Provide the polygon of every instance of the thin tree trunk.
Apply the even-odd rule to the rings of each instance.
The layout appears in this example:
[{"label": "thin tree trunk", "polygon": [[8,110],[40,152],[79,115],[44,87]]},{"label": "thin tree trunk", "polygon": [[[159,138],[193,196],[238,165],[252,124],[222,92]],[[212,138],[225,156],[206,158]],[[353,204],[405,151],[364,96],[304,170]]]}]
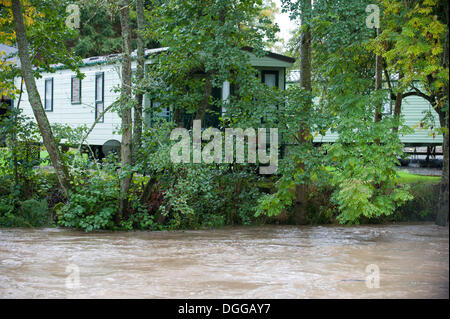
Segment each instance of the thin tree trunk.
[{"label": "thin tree trunk", "polygon": [[122,133],[121,154],[121,170],[125,175],[120,182],[120,205],[118,214],[116,216],[116,225],[120,222],[120,217],[128,218],[128,195],[133,174],[125,172],[132,166],[132,121],[131,108],[129,107],[131,99],[131,62],[130,57],[131,51],[130,47],[131,37],[129,11],[129,5],[128,1],[124,0],[120,2],[120,19],[123,45],[122,70],[121,117],[122,121],[121,128]]},{"label": "thin tree trunk", "polygon": [[27,89],[28,97],[30,103],[46,148],[49,154],[52,164],[55,169],[59,183],[65,196],[69,197],[70,182],[69,184],[70,178],[68,170],[62,159],[58,146],[54,138],[49,122],[43,107],[39,93],[36,86],[30,57],[29,56],[29,48],[26,36],[26,30],[24,25],[20,0],[12,0],[12,8],[16,37],[21,65],[22,75]]},{"label": "thin tree trunk", "polygon": [[[395,120],[396,120],[396,124],[393,128],[393,132],[397,133],[399,128],[398,125],[400,118],[401,114],[401,110],[403,95],[401,91],[398,91],[396,97],[395,102],[393,115]],[[403,73],[400,73],[399,75],[398,82],[399,84],[397,85],[400,85],[400,82],[403,77]]]},{"label": "thin tree trunk", "polygon": [[[378,91],[382,89],[382,81],[383,65],[382,56],[380,55],[376,55],[376,60],[375,81],[375,87],[376,91]],[[382,119],[382,102],[380,102],[375,105],[374,123],[375,122],[380,122]],[[380,143],[380,139],[376,137],[375,142],[378,146]],[[377,36],[381,33],[380,28],[376,29],[377,35]],[[379,184],[375,186],[379,187]]]},{"label": "thin tree trunk", "polygon": [[[449,215],[449,131],[449,112],[448,108],[449,98],[449,87],[447,83],[442,92],[442,101],[445,101],[440,108],[435,108],[438,112],[441,128],[447,128],[443,133],[443,144],[442,148],[443,152],[443,166],[440,189],[440,195],[438,211],[435,223],[441,226],[446,226]],[[442,56],[442,63],[444,68],[448,68],[449,64],[449,46],[448,29],[449,25],[448,12],[448,3],[444,1],[443,11],[445,12],[445,19],[447,26],[447,35],[445,40],[443,53]],[[446,101],[448,107],[444,110]]]},{"label": "thin tree trunk", "polygon": [[[382,74],[383,70],[382,61],[382,56],[378,55],[376,55],[376,79],[375,88],[377,91],[382,89]],[[382,118],[382,103],[378,103],[376,106],[375,111],[374,121],[376,122],[380,122]],[[379,29],[377,29],[377,34],[379,34]]]},{"label": "thin tree trunk", "polygon": [[[14,172],[14,185],[18,186],[18,168],[17,147],[17,134],[13,134],[13,145],[14,143],[13,150],[12,149],[14,156],[13,155]],[[17,105],[16,104],[16,109],[19,110],[20,109],[20,105],[22,98],[23,90],[23,86],[24,82],[22,77],[21,79],[20,92]],[[17,126],[17,113],[14,113],[14,125]]]},{"label": "thin tree trunk", "polygon": [[[206,111],[208,108],[210,99],[212,92],[212,74],[208,73],[206,77],[204,89],[204,97],[200,105],[200,107],[196,114],[195,119],[200,120],[203,122]],[[193,125],[191,122],[191,126]]]},{"label": "thin tree trunk", "polygon": [[183,127],[183,116],[182,118],[183,113],[181,109],[176,109],[173,111],[173,115],[172,118],[173,122],[178,126],[176,127]]},{"label": "thin tree trunk", "polygon": [[136,0],[137,31],[137,59],[136,80],[138,84],[136,96],[136,105],[134,111],[134,118],[133,141],[133,150],[134,160],[136,157],[136,152],[140,149],[141,145],[142,130],[143,98],[143,94],[141,90],[142,80],[143,82],[144,77],[145,57],[144,38],[143,34],[145,21],[144,16],[144,11],[143,0]]},{"label": "thin tree trunk", "polygon": [[[438,212],[435,223],[441,226],[446,226],[448,221],[449,211],[449,136],[448,131],[443,133],[443,167],[441,179]],[[439,113],[440,123],[441,127],[449,127],[448,124],[449,124],[448,111]]]},{"label": "thin tree trunk", "polygon": [[[311,93],[312,89],[311,76],[311,31],[308,25],[301,34],[300,43],[300,84],[301,88]],[[295,186],[296,201],[294,209],[294,216],[296,224],[306,224],[306,212],[308,196],[308,184],[301,184]],[[310,143],[307,138],[310,133],[306,124],[302,121],[299,122],[299,144]],[[304,10],[311,10],[311,0],[306,0],[304,3]],[[312,100],[310,100],[305,108],[305,114],[309,114],[312,106]],[[298,169],[305,170],[305,164],[301,162]]]},{"label": "thin tree trunk", "polygon": [[[383,63],[382,56],[380,55],[376,55],[375,86],[375,90],[378,91],[382,89],[382,83]],[[382,109],[383,105],[381,101],[375,105],[374,123],[381,122],[382,118]],[[374,184],[375,188],[380,188],[382,184],[382,182]],[[376,137],[375,141],[376,145],[380,145],[380,139]],[[381,32],[379,28],[376,28],[377,36],[381,33]]]}]

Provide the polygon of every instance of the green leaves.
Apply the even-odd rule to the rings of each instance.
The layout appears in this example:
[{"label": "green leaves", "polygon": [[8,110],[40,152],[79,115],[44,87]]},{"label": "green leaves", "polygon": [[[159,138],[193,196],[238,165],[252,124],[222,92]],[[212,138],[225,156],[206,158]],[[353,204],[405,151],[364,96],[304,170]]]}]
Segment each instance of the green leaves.
[{"label": "green leaves", "polygon": [[[313,135],[329,133],[338,135],[334,143],[310,149],[296,145],[290,148],[289,154],[281,163],[281,176],[277,183],[277,192],[260,198],[257,214],[276,215],[281,213],[283,209],[289,210],[294,200],[294,185],[306,184],[324,190],[333,187],[331,201],[336,207],[324,206],[323,210],[333,209],[340,223],[357,223],[362,217],[373,218],[390,214],[400,205],[411,198],[406,189],[395,184],[397,159],[402,153],[402,146],[397,134],[392,132],[392,128],[399,125],[401,134],[406,132],[399,121],[387,115],[379,122],[374,121],[375,108],[385,103],[389,95],[387,90],[374,91],[375,55],[368,49],[380,50],[380,47],[368,46],[374,35],[373,31],[365,27],[365,7],[372,2],[361,0],[347,1],[344,7],[341,2],[315,1],[312,9],[308,10],[302,1],[287,1],[282,1],[285,8],[291,10],[291,15],[308,22],[312,30],[313,62],[313,85],[314,105],[310,112],[306,112],[304,106],[308,97],[301,97],[301,91],[297,86],[296,93],[287,91],[286,116],[279,122],[285,125],[284,138],[289,137],[287,141],[295,143],[296,129],[300,121],[305,121]],[[302,170],[297,168],[299,161],[306,164]],[[297,53],[298,48],[293,46],[293,52]],[[420,46],[415,50],[426,50]],[[405,29],[406,34],[411,31]]]},{"label": "green leaves", "polygon": [[57,210],[58,224],[65,227],[70,227],[82,229],[86,231],[90,231],[102,229],[114,229],[114,216],[117,210],[117,204],[119,192],[118,185],[114,180],[109,179],[104,176],[97,176],[93,175],[82,183],[78,179],[84,177],[78,176],[74,176],[75,184],[74,191],[71,195],[68,203]]},{"label": "green leaves", "polygon": [[395,0],[385,0],[381,1],[384,11],[381,27],[382,33],[370,42],[369,48],[386,58],[388,71],[394,72],[401,72],[405,75],[402,81],[402,87],[408,87],[415,81],[419,81],[421,85],[430,90],[429,94],[438,94],[444,85],[448,85],[448,64],[442,63],[442,56],[446,40],[448,36],[448,30],[442,17],[444,9],[441,2],[436,0],[409,3]]},{"label": "green leaves", "polygon": [[[212,90],[221,87],[224,81],[229,81],[231,85],[237,88],[236,96],[241,95],[237,100],[228,101],[227,110],[237,109],[233,115],[242,112],[244,107],[248,108],[249,102],[255,95],[255,70],[250,68],[249,55],[240,48],[247,46],[253,46],[256,52],[260,52],[267,42],[273,39],[273,32],[274,26],[266,19],[259,19],[263,8],[263,2],[259,0],[231,1],[206,1],[169,0],[149,13],[152,17],[149,31],[160,40],[163,46],[168,46],[169,50],[154,57],[154,62],[148,69],[148,78],[152,79],[148,94],[151,99],[174,111],[176,119],[184,113],[195,115],[201,111],[202,103],[207,100],[210,109],[222,107],[221,100],[212,94],[205,91],[206,83],[212,82]],[[233,116],[227,115],[228,119]]]}]

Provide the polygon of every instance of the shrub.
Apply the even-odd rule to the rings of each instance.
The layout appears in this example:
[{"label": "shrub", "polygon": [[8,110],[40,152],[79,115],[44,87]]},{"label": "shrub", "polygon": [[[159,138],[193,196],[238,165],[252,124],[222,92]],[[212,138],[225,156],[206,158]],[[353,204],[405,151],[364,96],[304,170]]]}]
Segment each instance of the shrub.
[{"label": "shrub", "polygon": [[176,182],[164,192],[164,202],[159,211],[168,219],[168,227],[172,229],[181,228],[218,227],[228,224],[250,224],[255,220],[254,213],[254,205],[261,194],[256,183],[259,178],[249,167],[242,166],[214,165],[187,165],[178,171]]},{"label": "shrub", "polygon": [[7,227],[40,227],[52,225],[52,218],[50,212],[49,212],[47,203],[45,199],[41,200],[32,199],[21,202],[8,201],[5,197],[0,202],[0,225]]},{"label": "shrub", "polygon": [[71,227],[88,231],[103,229],[114,229],[114,217],[118,208],[119,190],[117,180],[113,177],[103,174],[94,174],[96,175],[83,177],[75,177],[73,183],[73,190],[70,194],[70,201],[62,207],[58,208],[56,212],[59,225],[66,227]]}]

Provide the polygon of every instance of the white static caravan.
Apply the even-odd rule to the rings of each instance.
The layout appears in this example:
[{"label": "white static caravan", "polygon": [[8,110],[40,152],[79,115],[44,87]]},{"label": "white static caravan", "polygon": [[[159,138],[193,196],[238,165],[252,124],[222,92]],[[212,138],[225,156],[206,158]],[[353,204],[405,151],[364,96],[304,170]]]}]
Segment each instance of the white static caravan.
[{"label": "white static caravan", "polygon": [[[120,64],[117,53],[109,56],[85,58],[80,70],[86,77],[82,80],[77,79],[74,72],[56,64],[54,73],[41,73],[42,77],[35,81],[45,110],[50,123],[68,124],[73,128],[84,125],[90,128],[98,115],[118,98],[119,93],[113,89],[120,86],[121,80]],[[286,69],[291,67],[296,59],[274,53],[268,52],[263,58],[256,57],[252,52],[252,48],[243,48],[250,56],[250,62],[258,71],[263,83],[285,89]],[[95,127],[87,139],[87,143],[93,146],[101,146],[111,140],[120,142],[121,138],[119,131],[121,120],[116,112],[108,111]],[[32,110],[25,87],[20,105],[24,114],[34,119]],[[150,63],[150,56],[166,50],[168,48],[146,49],[146,63]],[[230,86],[226,81],[221,89],[221,98],[226,99],[230,93]],[[136,69],[136,52],[132,53],[132,69]],[[145,106],[148,106],[150,102],[148,98],[144,97]],[[16,86],[20,87],[20,79],[16,79]]]},{"label": "white static caravan", "polygon": [[[405,124],[414,130],[414,133],[401,136],[400,139],[405,145],[410,147],[423,146],[433,147],[442,145],[443,139],[441,134],[434,136],[431,135],[429,130],[421,128],[420,124],[425,112],[431,111],[434,119],[434,127],[439,129],[440,125],[439,118],[437,113],[428,101],[418,96],[408,96],[402,100],[402,114],[405,120]],[[331,143],[335,142],[338,136],[337,133],[332,132],[328,132],[323,136],[319,135],[313,139],[315,143]],[[286,84],[288,87],[300,81],[300,70],[291,70],[287,79]],[[384,112],[385,115],[391,115],[393,111],[393,106],[389,103],[385,105]]]}]

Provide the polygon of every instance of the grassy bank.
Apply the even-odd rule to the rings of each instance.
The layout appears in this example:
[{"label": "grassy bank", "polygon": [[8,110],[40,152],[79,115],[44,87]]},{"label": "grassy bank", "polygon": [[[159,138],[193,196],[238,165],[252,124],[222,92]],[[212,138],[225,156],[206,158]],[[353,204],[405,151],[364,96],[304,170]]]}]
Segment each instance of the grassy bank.
[{"label": "grassy bank", "polygon": [[429,176],[413,174],[405,171],[399,171],[398,173],[398,177],[397,182],[401,184],[415,184],[419,183],[430,184],[435,184],[440,182],[441,177],[439,176]]}]

